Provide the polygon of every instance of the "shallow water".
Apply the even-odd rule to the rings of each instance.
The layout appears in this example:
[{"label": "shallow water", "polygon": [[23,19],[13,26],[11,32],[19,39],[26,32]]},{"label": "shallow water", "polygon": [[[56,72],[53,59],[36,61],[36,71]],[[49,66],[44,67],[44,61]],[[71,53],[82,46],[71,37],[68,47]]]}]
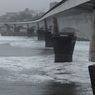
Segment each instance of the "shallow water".
[{"label": "shallow water", "polygon": [[93,63],[88,61],[89,49],[89,42],[77,42],[75,48],[73,59],[73,62],[67,63],[69,62],[63,63],[54,63],[54,56],[53,49],[51,48],[45,48],[45,44],[44,41],[37,41],[37,38],[35,37],[31,38],[25,37],[11,37],[5,36],[7,37],[0,36],[0,95],[92,95],[92,91],[90,81],[88,69],[88,66],[95,63]]}]

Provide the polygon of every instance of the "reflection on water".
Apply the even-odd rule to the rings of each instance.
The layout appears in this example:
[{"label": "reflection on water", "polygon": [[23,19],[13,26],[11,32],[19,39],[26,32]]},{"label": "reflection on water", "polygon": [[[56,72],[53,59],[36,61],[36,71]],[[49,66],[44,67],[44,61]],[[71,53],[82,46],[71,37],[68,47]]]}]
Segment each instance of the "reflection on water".
[{"label": "reflection on water", "polygon": [[[24,95],[27,95],[25,94],[30,95],[84,95],[82,94],[77,94],[76,91],[76,87],[77,87],[74,83],[68,84],[64,84],[58,83],[51,81],[51,82],[37,83],[33,84],[35,83],[31,83],[27,84],[23,83],[21,85],[21,81],[18,85],[18,83],[15,83],[15,87],[19,87],[20,90],[22,90],[22,88],[27,87],[23,92],[24,92]],[[27,91],[28,89],[28,93]],[[29,93],[31,94],[28,94]]]},{"label": "reflection on water", "polygon": [[47,91],[46,92],[47,94],[45,95],[76,95],[75,91],[76,87],[75,84],[71,83],[73,84],[67,84],[55,83],[51,83],[50,86],[47,87]]},{"label": "reflection on water", "polygon": [[[80,85],[80,84],[71,83],[67,84],[67,83],[62,84],[60,83],[52,82],[48,85],[46,85],[45,90],[46,88],[46,92],[40,95],[93,95],[91,91],[92,91],[90,86],[89,85],[91,84],[87,85],[89,84],[84,84]],[[86,86],[83,86],[84,85]],[[85,89],[85,87],[86,87],[86,88]]]}]

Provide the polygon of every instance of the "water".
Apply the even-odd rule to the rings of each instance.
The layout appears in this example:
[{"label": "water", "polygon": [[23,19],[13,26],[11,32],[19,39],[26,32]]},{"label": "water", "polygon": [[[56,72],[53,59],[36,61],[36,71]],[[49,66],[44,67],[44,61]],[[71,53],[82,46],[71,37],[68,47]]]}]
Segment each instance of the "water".
[{"label": "water", "polygon": [[73,62],[69,63],[68,62],[64,63],[54,63],[54,56],[53,49],[51,48],[45,48],[45,44],[44,41],[37,41],[37,38],[35,37],[31,38],[25,37],[7,37],[0,36],[0,95],[92,95],[92,91],[90,81],[89,75],[88,68],[89,65],[94,64],[93,62],[89,62],[88,60],[89,50],[89,42],[77,42],[75,48],[73,59]]}]

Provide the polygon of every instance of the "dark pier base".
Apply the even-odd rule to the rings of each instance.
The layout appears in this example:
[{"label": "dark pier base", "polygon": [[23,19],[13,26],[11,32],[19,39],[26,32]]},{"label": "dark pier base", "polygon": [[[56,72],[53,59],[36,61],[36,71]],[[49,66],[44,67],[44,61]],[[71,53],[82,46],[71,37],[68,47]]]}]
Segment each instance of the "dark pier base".
[{"label": "dark pier base", "polygon": [[93,93],[93,95],[95,95],[95,65],[92,65],[88,67],[90,76],[91,82]]},{"label": "dark pier base", "polygon": [[72,62],[72,57],[73,53],[76,40],[76,37],[74,36],[53,36],[53,45],[55,56],[55,62]]},{"label": "dark pier base", "polygon": [[72,55],[67,55],[59,54],[55,54],[55,62],[72,62]]},{"label": "dark pier base", "polygon": [[45,35],[44,30],[38,29],[40,30],[37,30],[38,41],[39,40],[44,40],[45,39]]},{"label": "dark pier base", "polygon": [[27,31],[27,36],[29,37],[33,37],[34,35],[34,28],[28,28]]},{"label": "dark pier base", "polygon": [[45,34],[45,47],[53,47],[52,38],[51,32],[46,31]]}]

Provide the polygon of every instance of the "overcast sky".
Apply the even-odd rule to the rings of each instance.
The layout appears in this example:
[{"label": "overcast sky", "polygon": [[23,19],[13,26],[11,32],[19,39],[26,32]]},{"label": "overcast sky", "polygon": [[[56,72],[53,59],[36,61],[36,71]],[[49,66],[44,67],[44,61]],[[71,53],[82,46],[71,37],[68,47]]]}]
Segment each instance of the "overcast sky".
[{"label": "overcast sky", "polygon": [[49,3],[52,2],[57,1],[58,2],[62,0],[0,0],[0,15],[2,15],[6,13],[7,12],[18,12],[24,10],[26,8],[32,9],[35,10],[40,10],[44,9],[44,11],[47,11],[49,8]]}]

